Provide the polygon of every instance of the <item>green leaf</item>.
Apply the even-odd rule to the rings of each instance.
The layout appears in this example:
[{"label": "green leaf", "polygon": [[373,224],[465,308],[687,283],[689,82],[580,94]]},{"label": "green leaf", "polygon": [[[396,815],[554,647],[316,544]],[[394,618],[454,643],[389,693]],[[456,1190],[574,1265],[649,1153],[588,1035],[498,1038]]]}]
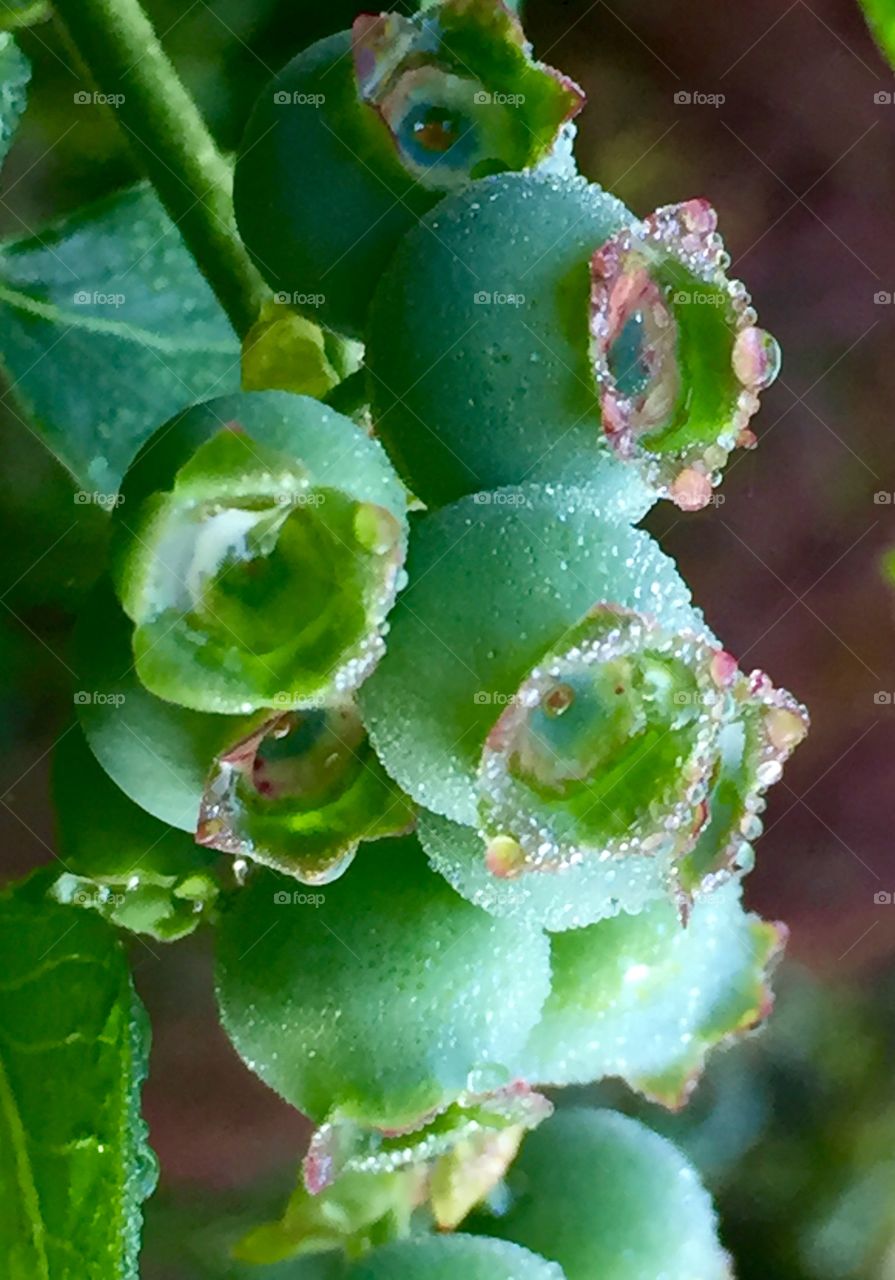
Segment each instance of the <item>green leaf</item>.
[{"label": "green leaf", "polygon": [[895,9],[890,0],[860,0],[866,20],[877,43],[890,65],[895,66]]},{"label": "green leaf", "polygon": [[58,818],[59,854],[64,871],[51,890],[58,901],[93,908],[120,926],[149,935],[160,941],[172,941],[192,933],[205,918],[217,895],[217,886],[210,867],[215,858],[182,831],[163,824],[138,807],[115,785],[91,752],[80,729],[75,727],[62,738],[55,756],[55,799]]},{"label": "green leaf", "polygon": [[243,341],[242,386],[246,391],[275,389],[324,398],[340,381],[340,375],[330,362],[324,331],[316,323],[275,301],[264,303],[260,317]]},{"label": "green leaf", "polygon": [[[31,77],[30,63],[11,36],[3,31],[0,35],[0,164],[4,161],[12,143],[20,118],[25,110],[27,99],[27,87]],[[0,14],[0,27],[6,22],[5,16]]]},{"label": "green leaf", "polygon": [[254,1228],[234,1247],[234,1256],[242,1261],[258,1264],[276,1263],[287,1258],[318,1254],[343,1248],[352,1255],[360,1255],[371,1247],[406,1235],[419,1192],[418,1178],[413,1168],[391,1172],[363,1173],[347,1171],[332,1185],[318,1194],[310,1194],[302,1180],[291,1196],[281,1219]]},{"label": "green leaf", "polygon": [[239,345],[223,313],[155,196],[140,186],[83,210],[37,237],[8,243],[0,252],[0,354],[15,397],[35,429],[89,495],[113,495],[130,458],[159,424],[193,401],[239,388]]},{"label": "green leaf", "polygon": [[481,1213],[470,1226],[483,1234],[509,1239],[560,1264],[568,1280],[683,1280],[730,1280],[729,1261],[718,1241],[716,1220],[711,1201],[692,1166],[672,1144],[636,1121],[609,1111],[572,1108],[560,1112],[525,1139],[520,1156],[507,1178],[508,1193],[501,1216]]},{"label": "green leaf", "polygon": [[142,1202],[154,1185],[155,1166],[139,1111],[139,1087],[145,1074],[148,1034],[145,1013],[134,992],[123,953],[109,926],[98,917],[45,902],[30,902],[21,894],[0,899],[0,1247],[7,1280],[136,1280]]},{"label": "green leaf", "polygon": [[0,30],[11,30],[34,25],[47,20],[51,17],[50,5],[47,0],[3,0],[3,6],[0,12]]}]

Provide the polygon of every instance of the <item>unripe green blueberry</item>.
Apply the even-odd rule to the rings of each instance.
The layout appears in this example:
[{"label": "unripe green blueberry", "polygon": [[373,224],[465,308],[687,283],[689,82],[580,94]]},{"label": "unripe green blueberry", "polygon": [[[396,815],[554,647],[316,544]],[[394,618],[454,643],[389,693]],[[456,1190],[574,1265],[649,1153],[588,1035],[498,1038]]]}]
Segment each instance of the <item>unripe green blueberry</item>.
[{"label": "unripe green blueberry", "polygon": [[747,423],[758,408],[758,392],[774,380],[780,352],[771,336],[757,328],[746,287],[724,275],[729,258],[717,233],[715,212],[703,199],[661,208],[640,223],[614,198],[584,180],[533,174],[506,174],[479,181],[441,203],[402,241],[381,281],[371,312],[368,337],[369,384],[376,425],[411,488],[431,505],[480,489],[526,481],[584,479],[606,447],[643,477],[656,493],[689,510],[706,505],[731,450],[756,443]]},{"label": "unripe green blueberry", "polygon": [[345,1280],[471,1280],[565,1280],[560,1268],[526,1249],[503,1241],[460,1235],[446,1235],[413,1238],[392,1243],[374,1251],[350,1268]]},{"label": "unripe green blueberry", "polygon": [[755,1027],[769,1014],[773,1001],[768,982],[769,969],[778,960],[786,934],[783,926],[766,922],[742,910],[740,880],[732,879],[698,900],[685,924],[671,902],[653,902],[636,915],[621,913],[612,919],[554,935],[551,941],[551,994],[522,1056],[519,1071],[525,1078],[543,1085],[583,1084],[616,1075],[652,1099],[670,1107],[682,1107],[697,1082],[709,1050]]},{"label": "unripe green blueberry", "polygon": [[401,833],[412,821],[412,806],[385,773],[366,736],[353,702],[343,702],[330,708],[261,710],[246,716],[226,716],[194,711],[155,697],[137,679],[130,642],[131,627],[106,580],[90,596],[75,631],[76,662],[84,688],[76,697],[77,711],[90,748],[110,778],[137,805],[167,825],[191,834],[203,845],[274,867],[307,883],[324,883],[346,869],[360,840]]},{"label": "unripe green blueberry", "polygon": [[585,483],[610,452],[601,438],[598,389],[589,368],[587,334],[589,253],[634,218],[620,201],[582,178],[508,174],[479,181],[443,202],[402,240],[379,286],[370,315],[367,339],[369,388],[377,430],[413,492],[430,505],[441,505],[470,492],[532,481]]},{"label": "unripe green blueberry", "polygon": [[387,654],[360,696],[366,724],[386,768],[419,804],[467,826],[478,823],[479,770],[485,741],[536,662],[600,600],[648,613],[672,633],[690,632],[713,639],[673,563],[646,533],[630,527],[625,519],[624,494],[615,485],[614,471],[602,491],[531,486],[468,498],[416,521],[407,565],[408,583],[391,616]]},{"label": "unripe green blueberry", "polygon": [[568,1280],[731,1280],[730,1263],[717,1238],[717,1225],[712,1203],[692,1166],[672,1144],[636,1121],[613,1112],[565,1108],[525,1139],[520,1155],[508,1178],[509,1206],[500,1217],[482,1212],[470,1225],[484,1234],[514,1241],[558,1263]]},{"label": "unripe green blueberry", "polygon": [[[360,695],[367,725],[386,768],[420,805],[458,826],[423,817],[422,838],[435,864],[459,891],[497,914],[541,922],[552,929],[579,926],[668,895],[682,904],[752,856],[749,842],[761,832],[762,792],[781,775],[783,762],[805,732],[805,710],[758,672],[746,677],[709,632],[675,570],[647,535],[611,518],[598,519],[580,490],[530,488],[469,497],[420,520],[415,531],[406,590],[393,615],[386,658]],[[490,875],[522,886],[490,891],[479,859]],[[527,875],[557,875],[551,886],[528,888]]]},{"label": "unripe green blueberry", "polygon": [[352,29],[318,42],[295,57],[263,92],[251,116],[236,167],[234,198],[239,229],[256,263],[281,300],[343,332],[361,337],[370,297],[392,251],[404,233],[445,194],[484,174],[528,167],[548,157],[565,122],[580,109],[584,96],[572,82],[533,60],[517,17],[499,0],[444,0],[413,19],[396,13],[359,15]]},{"label": "unripe green blueberry", "polygon": [[476,1088],[482,1072],[497,1080],[509,1081],[504,1065],[516,1056],[536,1021],[548,991],[549,971],[547,940],[538,931],[499,921],[463,900],[429,868],[415,839],[364,845],[350,873],[309,903],[295,900],[290,882],[264,871],[235,897],[218,930],[217,983],[222,1022],[241,1056],[267,1083],[316,1121],[345,1119],[379,1130],[413,1129]]},{"label": "unripe green blueberry", "polygon": [[125,474],[116,519],[116,587],[124,610],[134,623],[134,661],[140,681],[156,696],[194,710],[243,716],[261,708],[318,707],[343,701],[374,666],[383,649],[382,629],[399,583],[405,544],[405,496],[380,446],[352,422],[308,397],[278,392],[256,392],[220,398],[194,406],[151,437]]}]

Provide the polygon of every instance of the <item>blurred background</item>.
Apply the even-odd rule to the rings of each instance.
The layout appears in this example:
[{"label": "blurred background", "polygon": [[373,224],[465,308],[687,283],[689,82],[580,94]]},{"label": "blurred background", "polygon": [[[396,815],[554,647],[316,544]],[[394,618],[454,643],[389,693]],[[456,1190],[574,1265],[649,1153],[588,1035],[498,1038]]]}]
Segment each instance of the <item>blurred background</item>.
[{"label": "blurred background", "polygon": [[[754,0],[748,5],[697,5],[676,0],[529,0],[525,24],[540,56],[574,76],[589,94],[577,145],[580,168],[643,215],[659,205],[703,194],[716,205],[734,266],[784,350],[784,369],[755,422],[761,447],[735,457],[714,507],[686,516],[662,503],[649,526],[680,564],[711,624],[746,667],[760,666],[810,706],[814,729],[773,794],[746,897],[753,908],[792,927],[789,956],[778,979],[778,1009],[768,1031],[714,1062],[688,1111],[673,1117],[607,1087],[601,1094],[687,1145],[719,1200],[725,1239],[742,1277],[891,1280],[895,1275],[895,864],[893,853],[895,698],[893,590],[885,583],[880,560],[895,538],[893,295],[895,288],[895,83],[850,0]],[[202,936],[170,948],[133,942],[136,979],[156,1027],[146,1106],[163,1179],[148,1212],[145,1280],[234,1280],[247,1274],[227,1259],[228,1242],[281,1204],[306,1137],[303,1121],[243,1069],[215,1024],[207,940]],[[17,422],[2,418],[0,436],[6,482],[0,489],[0,817],[4,876],[14,877],[51,857],[54,837],[48,785],[51,747],[72,716],[66,653],[73,612],[100,564],[106,519],[99,507],[75,505],[69,477]],[[32,235],[47,222],[133,180],[134,172],[113,120],[100,108],[74,113],[71,93],[80,83],[72,55],[50,23],[20,37],[34,67],[31,106],[2,178],[0,229],[7,239]],[[287,58],[321,35],[349,24],[358,5],[340,0],[145,0],[162,38],[224,147],[235,148],[255,94]]]}]

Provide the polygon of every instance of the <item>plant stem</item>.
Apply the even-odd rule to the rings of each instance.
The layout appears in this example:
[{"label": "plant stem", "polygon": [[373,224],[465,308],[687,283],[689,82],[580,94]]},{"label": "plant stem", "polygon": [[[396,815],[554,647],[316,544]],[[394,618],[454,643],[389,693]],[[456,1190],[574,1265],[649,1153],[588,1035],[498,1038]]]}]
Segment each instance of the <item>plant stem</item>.
[{"label": "plant stem", "polygon": [[191,97],[168,58],[138,0],[55,0],[55,7],[75,47],[104,95],[119,95],[113,103],[117,119],[144,170],[238,334],[243,337],[256,319],[268,291],[238,236],[232,204],[232,174]]}]

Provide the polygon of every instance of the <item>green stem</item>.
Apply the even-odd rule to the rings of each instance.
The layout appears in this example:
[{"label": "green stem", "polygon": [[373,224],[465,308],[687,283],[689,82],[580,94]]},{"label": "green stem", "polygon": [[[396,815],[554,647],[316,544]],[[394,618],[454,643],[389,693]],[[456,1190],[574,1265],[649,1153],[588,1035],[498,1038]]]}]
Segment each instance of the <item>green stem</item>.
[{"label": "green stem", "polygon": [[238,236],[233,209],[231,168],[218,150],[194,102],[172,66],[138,0],[55,0],[55,7],[73,43],[103,95],[118,95],[113,106],[119,123],[167,211],[241,338],[251,327],[268,292]]}]

